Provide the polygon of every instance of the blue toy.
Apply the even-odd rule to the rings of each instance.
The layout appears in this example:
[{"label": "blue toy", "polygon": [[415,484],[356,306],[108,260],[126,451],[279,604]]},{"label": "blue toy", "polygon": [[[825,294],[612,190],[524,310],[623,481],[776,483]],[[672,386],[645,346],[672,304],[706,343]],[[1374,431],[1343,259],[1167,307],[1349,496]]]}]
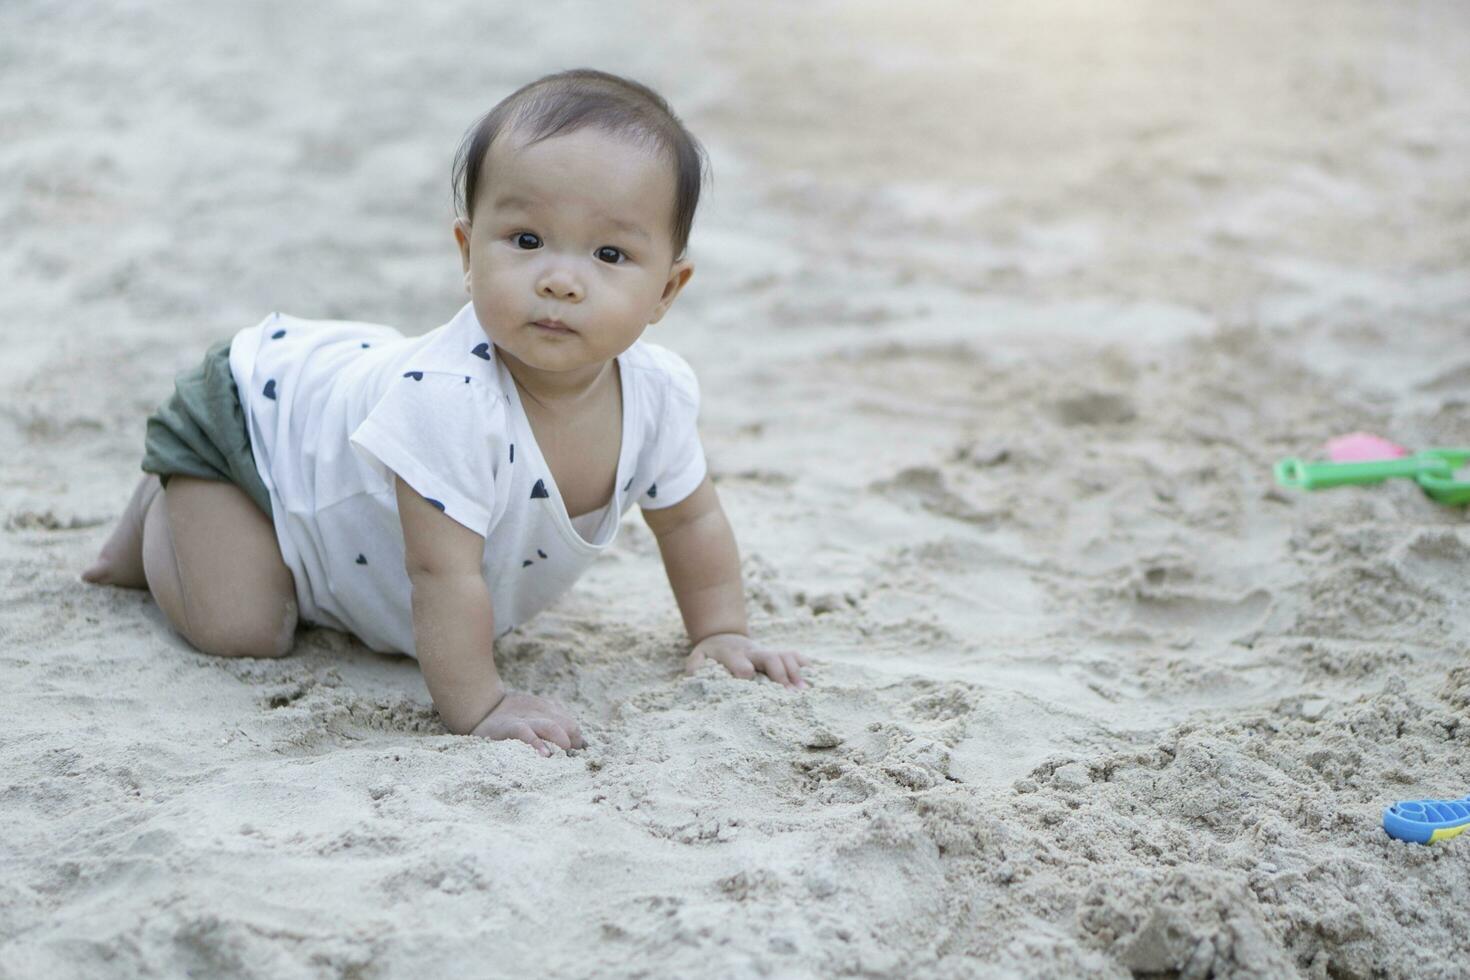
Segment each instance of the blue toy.
[{"label": "blue toy", "polygon": [[1456,800],[1433,800],[1401,801],[1385,810],[1383,820],[1384,829],[1392,838],[1423,844],[1452,838],[1470,828],[1470,796]]}]

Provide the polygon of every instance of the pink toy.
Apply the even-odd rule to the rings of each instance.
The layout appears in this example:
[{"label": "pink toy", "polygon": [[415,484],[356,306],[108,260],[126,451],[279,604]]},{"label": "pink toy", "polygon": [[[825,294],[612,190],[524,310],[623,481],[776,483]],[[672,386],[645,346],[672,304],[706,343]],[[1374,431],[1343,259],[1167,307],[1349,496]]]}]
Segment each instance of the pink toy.
[{"label": "pink toy", "polygon": [[1328,458],[1334,462],[1356,462],[1382,460],[1400,458],[1410,455],[1409,450],[1378,436],[1362,432],[1356,432],[1329,440],[1326,445]]}]

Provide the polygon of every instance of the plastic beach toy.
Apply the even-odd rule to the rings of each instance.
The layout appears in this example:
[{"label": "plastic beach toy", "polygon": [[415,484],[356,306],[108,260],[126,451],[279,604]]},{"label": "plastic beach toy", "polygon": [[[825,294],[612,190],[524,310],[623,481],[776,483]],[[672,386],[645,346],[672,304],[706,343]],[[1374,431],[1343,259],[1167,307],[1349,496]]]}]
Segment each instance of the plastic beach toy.
[{"label": "plastic beach toy", "polygon": [[1329,460],[1333,462],[1353,462],[1400,458],[1410,455],[1410,450],[1381,437],[1365,432],[1356,432],[1328,440],[1325,446]]},{"label": "plastic beach toy", "polygon": [[1470,828],[1470,796],[1457,800],[1433,800],[1401,801],[1386,809],[1383,818],[1384,829],[1392,838],[1422,844],[1426,844],[1454,837]]},{"label": "plastic beach toy", "polygon": [[1457,505],[1470,502],[1470,480],[1457,479],[1457,472],[1470,463],[1470,448],[1437,448],[1424,450],[1401,458],[1354,462],[1306,462],[1296,458],[1283,459],[1276,464],[1274,471],[1277,482],[1284,487],[1312,490],[1342,485],[1376,484],[1390,478],[1403,477],[1414,479],[1428,495],[1439,503]]}]

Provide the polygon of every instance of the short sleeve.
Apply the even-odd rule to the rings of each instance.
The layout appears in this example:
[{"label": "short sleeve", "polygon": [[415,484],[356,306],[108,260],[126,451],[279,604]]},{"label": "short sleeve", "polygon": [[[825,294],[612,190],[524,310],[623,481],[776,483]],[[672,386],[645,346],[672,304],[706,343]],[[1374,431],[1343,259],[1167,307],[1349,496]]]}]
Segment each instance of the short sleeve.
[{"label": "short sleeve", "polygon": [[644,509],[660,509],[680,503],[701,484],[707,472],[707,464],[697,428],[700,394],[697,377],[682,357],[666,349],[660,349],[658,353],[666,383],[659,427],[658,467],[652,484],[639,502]]},{"label": "short sleeve", "polygon": [[483,382],[452,374],[411,371],[395,379],[348,438],[352,449],[392,487],[394,473],[453,520],[481,535],[488,536],[495,504],[495,471],[504,437],[505,417],[500,400]]}]

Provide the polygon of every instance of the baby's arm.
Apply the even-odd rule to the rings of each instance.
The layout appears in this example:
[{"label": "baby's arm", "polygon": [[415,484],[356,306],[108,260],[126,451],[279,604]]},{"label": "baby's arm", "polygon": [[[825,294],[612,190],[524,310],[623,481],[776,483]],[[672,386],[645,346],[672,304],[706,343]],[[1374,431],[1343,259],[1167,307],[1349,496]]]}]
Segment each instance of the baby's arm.
[{"label": "baby's arm", "polygon": [[796,652],[770,650],[750,640],[737,542],[708,476],[697,489],[682,501],[668,508],[643,509],[643,517],[657,539],[665,568],[693,648],[686,667],[693,672],[707,659],[717,660],[736,676],[750,678],[758,670],[788,687],[807,687],[798,670],[807,660]]},{"label": "baby's arm", "polygon": [[567,749],[582,746],[576,723],[560,707],[545,699],[505,691],[494,663],[494,617],[491,598],[480,568],[486,539],[446,516],[398,477],[394,479],[404,540],[406,569],[412,586],[412,608],[416,655],[435,706],[451,732],[497,738],[518,738],[549,755],[543,739]]}]

